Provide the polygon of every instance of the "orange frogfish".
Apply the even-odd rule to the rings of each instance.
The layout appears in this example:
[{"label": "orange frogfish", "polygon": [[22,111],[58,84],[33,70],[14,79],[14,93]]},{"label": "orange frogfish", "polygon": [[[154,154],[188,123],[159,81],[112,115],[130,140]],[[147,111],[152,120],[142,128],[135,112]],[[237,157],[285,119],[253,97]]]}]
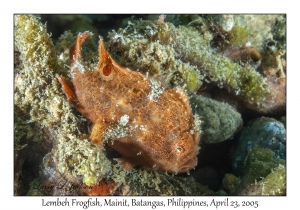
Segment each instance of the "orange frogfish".
[{"label": "orange frogfish", "polygon": [[153,169],[175,173],[184,172],[189,170],[197,165],[197,156],[199,149],[200,135],[196,128],[188,97],[182,89],[177,87],[170,89],[163,87],[158,81],[153,78],[147,77],[140,73],[122,67],[115,62],[106,50],[104,46],[104,41],[100,37],[99,46],[99,61],[97,67],[93,70],[85,69],[82,63],[82,56],[81,51],[82,45],[93,35],[89,32],[79,33],[76,41],[70,48],[70,57],[72,84],[70,84],[61,76],[61,82],[64,91],[68,99],[74,106],[84,116],[94,123],[90,137],[91,142],[101,147],[106,143],[122,155],[119,162],[124,168],[128,170],[137,165],[147,166]]}]

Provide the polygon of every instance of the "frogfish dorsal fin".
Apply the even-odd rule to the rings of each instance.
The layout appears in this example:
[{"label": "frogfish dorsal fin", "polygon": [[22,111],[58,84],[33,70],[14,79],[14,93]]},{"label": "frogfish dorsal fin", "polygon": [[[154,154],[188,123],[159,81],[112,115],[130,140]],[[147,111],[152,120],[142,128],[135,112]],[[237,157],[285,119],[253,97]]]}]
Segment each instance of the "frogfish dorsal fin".
[{"label": "frogfish dorsal fin", "polygon": [[70,46],[69,57],[70,61],[70,65],[73,66],[73,65],[77,60],[81,60],[82,59],[82,55],[81,50],[83,44],[88,40],[89,40],[92,35],[92,33],[87,31],[86,32],[80,33],[78,34],[76,42]]},{"label": "frogfish dorsal fin", "polygon": [[96,70],[101,71],[102,74],[107,77],[112,73],[114,68],[113,61],[113,60],[109,54],[106,50],[104,44],[103,38],[101,37],[100,36],[99,47],[99,60],[98,65]]}]

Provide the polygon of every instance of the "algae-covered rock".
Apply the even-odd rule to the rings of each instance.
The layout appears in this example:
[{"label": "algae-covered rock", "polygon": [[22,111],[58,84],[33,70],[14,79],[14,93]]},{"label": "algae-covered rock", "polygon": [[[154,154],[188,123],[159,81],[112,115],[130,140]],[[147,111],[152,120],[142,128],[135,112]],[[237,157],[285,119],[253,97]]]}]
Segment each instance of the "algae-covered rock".
[{"label": "algae-covered rock", "polygon": [[274,168],[270,174],[263,179],[258,183],[260,186],[261,191],[261,195],[285,195],[286,193],[286,168],[284,165],[280,165],[279,163],[278,167]]},{"label": "algae-covered rock", "polygon": [[124,190],[121,192],[116,191],[115,195],[145,196],[148,195],[156,196],[160,195],[164,196],[195,195],[216,195],[216,193],[207,187],[200,184],[195,181],[192,176],[182,177],[171,176],[163,172],[157,171],[152,171],[141,169],[134,169],[130,171],[125,171],[116,166],[112,169],[117,172],[117,171],[121,170],[120,173],[113,173],[113,180],[117,181],[118,183],[122,183],[119,188]]},{"label": "algae-covered rock", "polygon": [[[53,146],[52,158],[57,165],[56,170],[69,176],[95,176],[97,181],[110,169],[110,161],[105,161],[105,154],[90,144],[84,144],[87,136],[82,133],[82,118],[76,114],[63,94],[59,80],[58,75],[64,73],[58,63],[54,46],[50,37],[46,30],[46,26],[41,24],[35,16],[31,15],[15,15],[15,43],[16,49],[20,54],[20,63],[15,69],[15,79],[16,77],[14,101],[15,105],[19,111],[16,114],[23,112],[28,116],[27,122],[33,122],[39,125],[34,133],[39,133],[42,128],[50,132],[44,133],[46,138],[51,139]],[[103,165],[95,167],[94,164],[100,159]]]},{"label": "algae-covered rock", "polygon": [[256,146],[259,146],[263,148],[270,148],[275,154],[278,158],[285,159],[286,155],[286,131],[284,125],[280,122],[272,118],[260,118],[253,121],[249,126],[244,128],[239,139],[237,146],[233,154],[233,169],[239,174],[244,174],[244,162],[249,150]]},{"label": "algae-covered rock", "polygon": [[228,139],[234,135],[234,133],[242,127],[243,123],[241,116],[234,108],[227,104],[216,101],[205,97],[200,95],[193,95],[190,99],[192,109],[194,114],[200,116],[202,121],[201,127],[202,133],[201,138],[201,142],[206,144],[211,143],[216,143],[224,141]]},{"label": "algae-covered rock", "polygon": [[269,149],[267,149],[256,146],[249,152],[245,162],[245,170],[246,174],[252,176],[254,179],[259,180],[263,177],[265,177],[269,174],[270,174],[272,170],[280,164],[285,166],[285,160],[276,157],[274,152]]},{"label": "algae-covered rock", "polygon": [[264,46],[265,40],[273,38],[272,33],[272,29],[276,21],[276,18],[280,15],[267,15],[233,15],[233,22],[234,22],[233,26],[229,32],[230,34],[229,42],[232,47],[240,47],[244,45],[248,42],[257,49],[262,50]]},{"label": "algae-covered rock", "polygon": [[223,177],[222,184],[223,188],[227,193],[231,194],[235,191],[241,180],[239,178],[232,174],[225,174],[224,179]]},{"label": "algae-covered rock", "polygon": [[285,196],[286,194],[286,167],[282,165],[278,165],[271,173],[260,181],[249,184],[250,183],[246,184],[236,192],[235,191],[235,195],[248,196],[255,196],[259,195],[270,196]]},{"label": "algae-covered rock", "polygon": [[[185,88],[190,91],[197,91],[201,85],[203,77],[195,66],[186,62],[182,62],[178,57],[178,55],[173,46],[175,41],[178,37],[177,30],[172,24],[167,24],[159,25],[151,21],[139,21],[134,24],[131,24],[125,29],[110,33],[109,36],[110,39],[109,48],[120,64],[144,73],[148,73],[155,76],[160,75],[168,86],[180,86]],[[197,33],[195,30],[190,33]]]},{"label": "algae-covered rock", "polygon": [[210,34],[191,26],[182,26],[176,27],[170,23],[157,24],[150,21],[145,21],[141,20],[129,25],[125,29],[121,29],[117,32],[113,32],[109,35],[110,41],[110,50],[120,62],[121,64],[143,72],[148,72],[152,75],[161,75],[168,85],[175,86],[180,86],[194,93],[204,82],[214,82],[221,88],[225,87],[226,89],[234,91],[236,95],[239,95],[250,103],[259,103],[263,101],[270,92],[266,84],[266,79],[252,68],[245,68],[236,63],[232,62],[229,58],[215,52],[210,46],[211,36]]},{"label": "algae-covered rock", "polygon": [[235,193],[235,194],[240,195],[286,195],[286,164],[285,160],[276,157],[274,152],[269,149],[265,149],[260,147],[254,147],[249,153],[247,159],[245,163],[246,173],[242,180],[242,182]]},{"label": "algae-covered rock", "polygon": [[34,179],[30,184],[29,183],[30,187],[26,195],[29,196],[41,196],[45,195],[44,192],[44,190],[42,186],[41,186],[42,184],[40,179],[38,178]]}]

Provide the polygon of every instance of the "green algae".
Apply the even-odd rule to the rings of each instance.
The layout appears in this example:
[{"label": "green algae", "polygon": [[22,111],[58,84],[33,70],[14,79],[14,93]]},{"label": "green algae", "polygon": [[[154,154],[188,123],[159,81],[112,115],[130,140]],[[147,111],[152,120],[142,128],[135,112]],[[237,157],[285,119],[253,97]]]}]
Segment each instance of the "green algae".
[{"label": "green algae", "polygon": [[232,174],[225,174],[225,175],[222,181],[222,185],[225,191],[230,194],[234,193],[237,187],[240,183],[241,182],[240,178],[239,178]]},{"label": "green algae", "polygon": [[[277,158],[285,159],[286,155],[286,131],[282,123],[272,118],[261,117],[253,121],[248,126],[243,128],[235,149],[232,155],[232,163],[235,173],[240,175],[245,174],[245,162],[247,155],[252,158],[259,158],[264,152],[263,148],[267,148],[271,150],[266,150],[267,157],[271,158],[273,153],[274,153]],[[252,151],[253,155],[249,156],[249,151]],[[253,152],[252,149],[257,146],[260,148],[256,148]]]},{"label": "green algae", "polygon": [[[120,63],[133,69],[144,72],[148,72],[152,75],[161,75],[168,85],[175,86],[180,86],[188,91],[193,92],[197,91],[204,82],[216,82],[220,88],[226,87],[230,90],[234,91],[236,95],[241,95],[244,99],[250,103],[259,103],[264,101],[269,92],[266,79],[252,68],[243,67],[224,56],[215,52],[210,46],[211,36],[192,26],[180,26],[176,27],[170,23],[165,23],[158,25],[150,21],[145,21],[141,20],[129,25],[126,29],[121,29],[117,32],[113,32],[109,35],[110,41],[110,49]],[[241,37],[233,36],[240,42]],[[239,30],[239,36],[243,36],[241,30]]]},{"label": "green algae", "polygon": [[252,195],[277,196],[286,195],[286,166],[281,164],[278,164],[277,166],[273,168],[269,174],[265,177],[261,177],[260,181],[255,180],[254,181],[252,176],[247,175],[243,178],[241,186],[239,190],[237,192],[238,195],[243,195],[241,196],[249,195],[254,196]]},{"label": "green algae", "polygon": [[233,47],[241,47],[245,45],[249,40],[249,32],[247,26],[243,26],[237,25],[238,26],[234,26],[230,31],[229,36],[229,42],[232,48]]},{"label": "green algae", "polygon": [[45,195],[45,189],[44,189],[41,187],[42,183],[40,179],[38,178],[35,179],[31,182],[29,184],[30,187],[26,195],[29,196],[41,196]]},{"label": "green algae", "polygon": [[283,165],[279,164],[278,167],[274,168],[269,175],[268,175],[258,183],[260,187],[261,191],[261,195],[285,195],[286,193],[286,167]]},{"label": "green algae", "polygon": [[32,127],[21,118],[16,116],[14,119],[14,149],[16,150],[20,150],[27,146],[27,143],[28,139],[32,138],[34,134],[33,131]]},{"label": "green algae", "polygon": [[[265,41],[274,39],[273,34],[275,34],[273,31],[274,28],[279,28],[275,24],[277,19],[281,19],[282,15],[277,15],[269,14],[265,15],[261,14],[262,15],[231,15],[232,19],[226,20],[226,15],[222,15],[222,18],[226,21],[231,23],[231,29],[227,30],[228,34],[228,46],[231,48],[237,48],[245,46],[247,43],[254,47],[260,51],[263,51],[265,48]],[[216,26],[221,24],[217,21],[215,21]]]},{"label": "green algae", "polygon": [[[139,71],[153,75],[160,75],[166,84],[172,86],[179,86],[186,87],[189,91],[194,91],[198,89],[202,83],[201,81],[202,77],[196,67],[183,62],[176,58],[178,55],[172,47],[172,43],[176,38],[174,31],[174,26],[170,24],[170,27],[163,28],[150,21],[140,21],[133,25],[129,25],[128,30],[119,30],[118,33],[114,32],[109,34],[109,38],[111,39],[109,48],[115,57],[121,64],[129,67],[133,70]],[[119,45],[115,45],[115,43],[119,43]]]},{"label": "green algae", "polygon": [[18,80],[15,93],[15,104],[23,111],[30,114],[31,121],[38,121],[44,125],[54,125],[60,123],[63,103],[56,95],[63,95],[59,91],[59,83],[55,76],[55,72],[53,71],[59,72],[59,66],[58,66],[53,44],[49,34],[47,34],[45,25],[40,24],[34,16],[21,15],[19,16],[15,16],[15,45],[20,53],[20,59],[22,62],[23,67],[14,72],[18,77]]},{"label": "green algae", "polygon": [[245,162],[245,166],[246,174],[251,176],[255,179],[257,180],[261,180],[263,176],[264,177],[265,177],[271,173],[273,169],[277,167],[280,163],[280,165],[285,165],[285,160],[276,157],[275,153],[269,149],[263,148],[256,146],[249,152]]},{"label": "green algae", "polygon": [[241,183],[237,188],[234,194],[241,195],[286,195],[286,161],[282,159],[276,157],[275,153],[269,149],[263,148],[257,146],[250,150],[247,157],[245,163],[246,173],[243,177]]},{"label": "green algae", "polygon": [[[83,135],[79,130],[81,121],[80,116],[76,116],[69,103],[66,99],[62,91],[58,76],[64,73],[59,65],[54,46],[49,34],[47,34],[45,25],[42,25],[36,17],[31,15],[15,15],[15,45],[20,54],[21,65],[16,69],[15,73],[18,77],[18,81],[15,88],[14,102],[16,107],[25,113],[29,113],[29,118],[28,122],[33,122],[37,123],[42,127],[49,128],[52,132],[53,145],[57,145],[53,151],[54,157],[57,162],[57,171],[74,176],[80,176],[86,174],[90,176],[94,175],[99,179],[111,169],[110,162],[105,158],[105,153],[100,151],[100,149],[87,143],[87,135]],[[95,167],[94,165],[100,161],[101,165]]]},{"label": "green algae", "polygon": [[[191,176],[183,177],[170,176],[169,174],[159,171],[150,170],[146,170],[141,168],[136,169],[134,168],[129,171],[123,170],[121,166],[117,164],[113,168],[113,179],[119,183],[122,183],[122,189],[125,185],[126,192],[121,195],[147,196],[145,195],[155,196],[153,195],[167,196],[192,195],[197,195],[201,196],[208,195],[216,195],[216,193],[208,188],[196,182]],[[115,172],[119,170],[121,172]]]}]

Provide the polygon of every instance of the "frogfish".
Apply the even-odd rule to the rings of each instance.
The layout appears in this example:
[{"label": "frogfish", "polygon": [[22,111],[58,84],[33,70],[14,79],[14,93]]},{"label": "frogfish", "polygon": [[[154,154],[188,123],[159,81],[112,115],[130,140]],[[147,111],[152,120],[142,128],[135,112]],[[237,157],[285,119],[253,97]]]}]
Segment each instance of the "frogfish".
[{"label": "frogfish", "polygon": [[158,80],[121,66],[115,62],[109,53],[105,49],[103,38],[100,37],[99,45],[98,49],[99,53],[99,60],[96,68],[93,70],[85,68],[82,61],[82,54],[81,49],[83,45],[92,35],[89,31],[78,34],[76,42],[70,48],[71,83],[61,76],[60,81],[67,98],[79,112],[93,123],[93,127],[89,138],[90,142],[102,148],[106,144],[119,152],[122,156],[118,161],[125,169],[129,170],[135,166],[145,166],[157,170],[175,173],[185,172],[196,166],[198,161],[197,156],[199,150],[200,134],[196,127],[188,98],[184,90],[178,87],[172,88],[165,88]]}]

